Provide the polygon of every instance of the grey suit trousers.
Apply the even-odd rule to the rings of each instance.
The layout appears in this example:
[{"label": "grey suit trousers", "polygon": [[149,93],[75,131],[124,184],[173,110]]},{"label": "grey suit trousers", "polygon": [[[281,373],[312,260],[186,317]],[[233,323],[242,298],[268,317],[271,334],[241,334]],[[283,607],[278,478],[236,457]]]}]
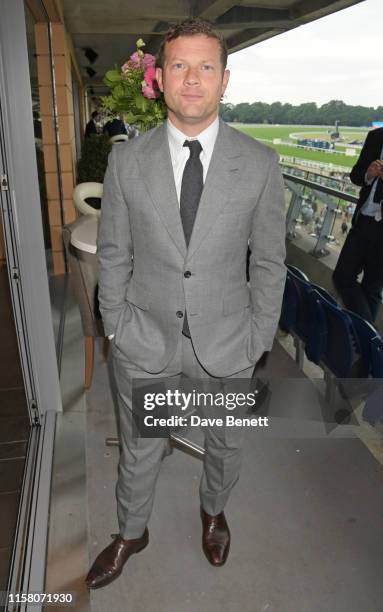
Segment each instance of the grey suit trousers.
[{"label": "grey suit trousers", "polygon": [[[121,449],[118,480],[116,488],[117,510],[120,534],[124,539],[137,538],[141,536],[149,520],[153,505],[155,489],[167,438],[147,438],[135,436],[132,409],[132,379],[150,379],[173,378],[175,387],[181,376],[196,379],[212,379],[197,360],[191,340],[180,334],[180,338],[175,356],[164,371],[156,375],[145,372],[130,363],[114,344],[112,349],[113,367],[117,391],[120,425]],[[231,492],[239,477],[242,456],[243,428],[237,427],[210,427],[204,429],[205,440],[204,445],[205,451],[202,476],[200,483],[200,502],[207,514],[216,515],[223,510]],[[255,367],[252,367],[234,374],[228,378],[251,378]],[[224,416],[226,409],[222,406],[220,416]],[[182,372],[178,371],[179,363],[182,363]],[[175,454],[170,460],[176,460]]]}]

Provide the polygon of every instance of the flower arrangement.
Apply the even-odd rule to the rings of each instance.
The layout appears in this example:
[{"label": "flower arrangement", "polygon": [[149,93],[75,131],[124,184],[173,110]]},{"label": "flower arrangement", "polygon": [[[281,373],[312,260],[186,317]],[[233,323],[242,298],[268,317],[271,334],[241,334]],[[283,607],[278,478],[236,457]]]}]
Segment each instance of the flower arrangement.
[{"label": "flower arrangement", "polygon": [[162,122],[166,115],[166,108],[155,77],[155,57],[148,53],[144,53],[142,49],[145,45],[144,40],[140,39],[136,43],[136,50],[123,65],[119,71],[117,65],[114,70],[109,70],[104,77],[104,82],[111,90],[111,95],[102,97],[103,109],[109,114],[122,116],[125,121],[138,127],[140,131],[146,131]]}]

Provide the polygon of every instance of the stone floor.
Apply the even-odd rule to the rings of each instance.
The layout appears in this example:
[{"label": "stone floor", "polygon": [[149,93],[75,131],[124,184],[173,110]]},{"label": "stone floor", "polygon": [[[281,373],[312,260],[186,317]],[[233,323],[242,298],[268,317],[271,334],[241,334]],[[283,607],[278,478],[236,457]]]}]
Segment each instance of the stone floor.
[{"label": "stone floor", "polygon": [[[150,545],[143,553],[130,559],[121,577],[106,588],[91,592],[91,612],[103,612],[109,608],[120,612],[198,612],[202,611],[291,612],[380,612],[383,595],[380,566],[383,553],[383,525],[381,520],[383,504],[383,469],[359,438],[356,421],[340,426],[323,422],[323,406],[309,379],[305,378],[285,351],[276,343],[265,375],[272,377],[272,401],[267,405],[272,422],[267,431],[247,431],[243,465],[240,480],[230,499],[226,512],[232,533],[232,548],[227,564],[222,568],[212,568],[203,556],[200,543],[201,534],[198,489],[202,465],[199,460],[177,450],[164,460],[157,486],[154,510],[149,524]],[[99,356],[94,383],[87,396],[87,480],[89,535],[89,563],[108,542],[117,530],[114,490],[119,449],[105,446],[105,438],[117,432],[108,366]],[[187,436],[201,443],[201,432],[194,431]],[[284,384],[280,379],[283,375],[292,377]]]},{"label": "stone floor", "polygon": [[[210,567],[202,552],[198,489],[202,462],[178,449],[164,459],[157,485],[154,509],[149,525],[150,543],[146,550],[130,559],[119,579],[104,589],[88,593],[83,583],[89,565],[117,531],[116,508],[114,492],[118,459],[118,447],[106,447],[105,438],[116,435],[116,421],[109,363],[102,358],[102,343],[97,345],[93,385],[86,395],[83,390],[83,347],[78,313],[74,304],[68,305],[62,374],[64,413],[58,417],[50,526],[50,536],[46,587],[48,591],[70,590],[77,595],[76,611],[104,612],[109,609],[118,612],[236,612],[240,609],[247,612],[380,612],[383,593],[380,568],[383,551],[383,469],[361,434],[361,402],[354,403],[350,420],[339,424],[323,401],[323,378],[306,364],[302,372],[294,362],[291,340],[280,338],[275,344],[265,369],[259,372],[260,379],[267,383],[268,395],[261,409],[269,415],[271,425],[267,430],[246,432],[243,466],[240,479],[230,498],[226,513],[232,533],[232,546],[227,564],[221,568]],[[202,445],[202,433],[194,429],[187,437]],[[376,430],[366,425],[375,433],[377,446],[383,446]]]}]

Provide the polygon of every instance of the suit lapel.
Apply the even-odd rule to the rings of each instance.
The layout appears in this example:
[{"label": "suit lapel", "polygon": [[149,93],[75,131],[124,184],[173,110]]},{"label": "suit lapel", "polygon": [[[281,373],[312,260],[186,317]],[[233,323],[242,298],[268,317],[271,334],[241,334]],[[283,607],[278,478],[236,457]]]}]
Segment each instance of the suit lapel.
[{"label": "suit lapel", "polygon": [[220,212],[226,204],[228,199],[238,180],[240,172],[241,151],[239,147],[234,146],[229,134],[229,128],[220,120],[220,126],[209,167],[203,191],[199,205],[188,250],[188,257],[192,256],[213,226]]},{"label": "suit lapel", "polygon": [[171,161],[166,128],[166,122],[163,125],[153,132],[153,136],[148,142],[143,150],[138,156],[138,161],[140,166],[143,179],[156,209],[171,238],[176,245],[182,256],[185,257],[187,249],[180,214],[176,190],[174,180],[174,175]]},{"label": "suit lapel", "polygon": [[198,248],[214,224],[220,212],[224,207],[239,178],[241,158],[241,149],[233,145],[228,127],[220,120],[220,126],[194,225],[188,249],[185,240],[179,209],[179,205],[177,197],[165,123],[155,131],[143,150],[137,155],[143,179],[155,207],[171,238],[183,257],[192,255]]}]

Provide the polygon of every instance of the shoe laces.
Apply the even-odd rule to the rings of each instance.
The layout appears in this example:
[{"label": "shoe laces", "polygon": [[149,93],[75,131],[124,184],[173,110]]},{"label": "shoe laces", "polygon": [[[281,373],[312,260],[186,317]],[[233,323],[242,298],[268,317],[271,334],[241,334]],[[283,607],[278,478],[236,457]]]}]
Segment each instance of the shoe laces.
[{"label": "shoe laces", "polygon": [[211,533],[216,529],[218,522],[217,517],[213,517],[209,523],[208,532]]}]

